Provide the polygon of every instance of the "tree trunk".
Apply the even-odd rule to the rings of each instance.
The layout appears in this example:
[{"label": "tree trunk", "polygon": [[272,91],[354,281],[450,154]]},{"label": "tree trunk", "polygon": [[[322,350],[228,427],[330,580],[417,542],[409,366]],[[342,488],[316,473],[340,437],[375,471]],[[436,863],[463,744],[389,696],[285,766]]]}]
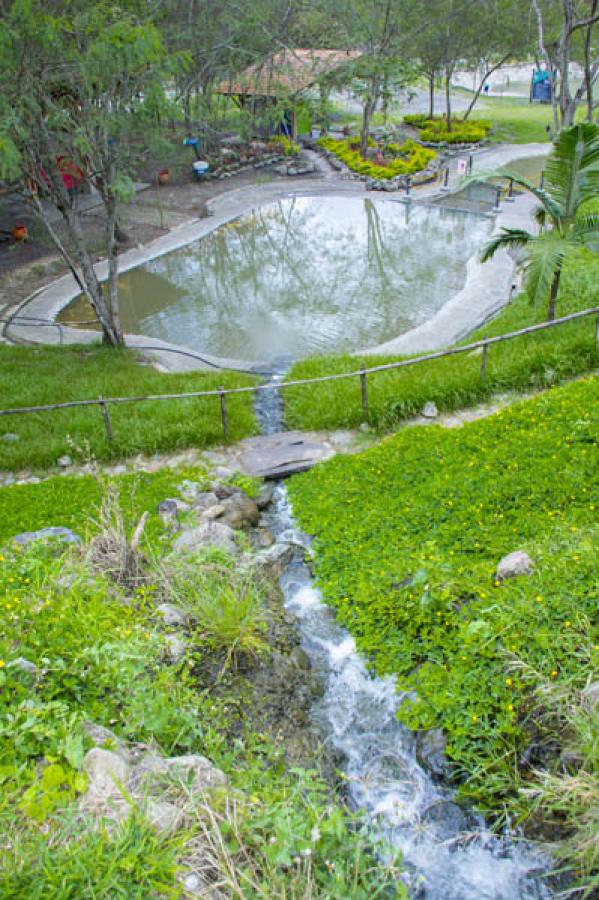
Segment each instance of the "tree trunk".
[{"label": "tree trunk", "polygon": [[108,319],[110,327],[110,335],[105,331],[103,338],[104,343],[114,346],[124,346],[124,338],[120,321],[118,297],[118,267],[116,229],[116,197],[109,191],[105,195],[106,221],[106,236],[108,271],[108,278],[106,284],[106,288],[108,295]]},{"label": "tree trunk", "polygon": [[378,101],[380,90],[380,79],[377,74],[372,80],[369,93],[364,104],[363,111],[360,145],[361,158],[366,159],[368,144],[370,121],[375,109]]},{"label": "tree trunk", "polygon": [[[584,83],[586,91],[587,115],[588,122],[592,123],[594,107],[593,99],[594,89],[594,77],[593,66],[591,62],[591,47],[593,26],[589,25],[585,34],[584,47]],[[591,15],[595,15],[599,5],[599,0],[592,0],[591,11]]]},{"label": "tree trunk", "polygon": [[561,269],[557,269],[553,277],[551,287],[547,313],[547,321],[552,321],[555,319],[557,299],[559,289],[561,273]]},{"label": "tree trunk", "polygon": [[452,121],[451,98],[450,93],[452,70],[446,70],[445,81],[445,89],[446,111],[447,129],[450,133],[452,130]]},{"label": "tree trunk", "polygon": [[427,76],[429,91],[429,108],[428,115],[431,120],[434,116],[434,94],[435,90],[434,79],[434,72]]}]

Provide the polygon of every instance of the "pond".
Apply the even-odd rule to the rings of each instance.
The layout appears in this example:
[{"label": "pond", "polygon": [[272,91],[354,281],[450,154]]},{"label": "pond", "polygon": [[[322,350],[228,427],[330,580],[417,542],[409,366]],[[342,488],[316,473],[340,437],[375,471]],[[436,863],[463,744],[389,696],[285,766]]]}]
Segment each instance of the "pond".
[{"label": "pond", "polygon": [[[124,331],[144,334],[218,356],[268,361],[276,357],[302,358],[310,355],[357,351],[396,337],[428,319],[465,285],[467,260],[475,254],[490,233],[490,220],[466,213],[356,196],[288,197],[224,225],[206,237],[122,275],[118,280]],[[61,315],[61,322],[89,320],[90,310],[80,298]]]}]

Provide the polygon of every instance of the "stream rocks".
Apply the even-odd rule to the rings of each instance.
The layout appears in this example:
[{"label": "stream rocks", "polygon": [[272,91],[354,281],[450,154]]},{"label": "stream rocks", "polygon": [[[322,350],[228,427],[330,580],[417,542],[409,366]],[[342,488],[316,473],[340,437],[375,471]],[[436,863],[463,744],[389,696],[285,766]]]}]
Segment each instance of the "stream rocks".
[{"label": "stream rocks", "polygon": [[225,550],[233,556],[238,555],[239,551],[236,543],[234,530],[229,525],[210,520],[204,521],[197,527],[182,531],[180,535],[173,541],[172,550],[179,553],[186,553],[195,552],[202,548],[210,546]]},{"label": "stream rocks", "polygon": [[150,823],[161,832],[173,832],[184,823],[190,799],[202,798],[217,789],[224,789],[228,783],[224,773],[203,756],[197,754],[166,758],[137,746],[128,748],[109,730],[94,723],[88,723],[88,735],[100,743],[110,743],[116,750],[95,745],[84,757],[83,768],[88,778],[88,788],[79,801],[81,810],[91,815],[97,823],[115,823],[125,819],[137,808],[141,809]]},{"label": "stream rocks", "polygon": [[421,766],[429,771],[434,778],[443,779],[450,777],[450,765],[445,753],[447,742],[444,732],[439,728],[434,728],[427,731],[418,732],[416,738],[416,753],[417,759]]}]

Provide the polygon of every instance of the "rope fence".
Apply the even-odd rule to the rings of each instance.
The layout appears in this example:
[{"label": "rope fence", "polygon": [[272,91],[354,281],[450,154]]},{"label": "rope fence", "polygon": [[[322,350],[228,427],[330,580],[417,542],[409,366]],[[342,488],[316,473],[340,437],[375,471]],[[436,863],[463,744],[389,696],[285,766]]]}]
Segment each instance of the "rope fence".
[{"label": "rope fence", "polygon": [[[487,372],[488,354],[490,346],[525,336],[556,328],[573,321],[596,316],[594,342],[599,346],[599,307],[593,307],[550,321],[443,350],[367,368],[362,367],[352,371],[292,381],[282,381],[275,386],[279,390],[348,379],[359,379],[363,416],[368,417],[368,376],[375,374],[422,364],[431,361],[481,350],[480,377],[484,378]],[[102,415],[109,444],[115,440],[108,409],[109,405],[189,399],[205,397],[216,397],[219,401],[221,422],[225,439],[229,432],[227,396],[273,390],[272,383],[226,389],[222,387],[210,390],[152,395],[117,397],[99,397],[95,399],[75,400],[42,405],[12,408],[0,410],[0,417],[31,414],[73,408],[98,406]],[[195,354],[173,350],[192,356]],[[136,346],[134,349],[151,349]]]}]

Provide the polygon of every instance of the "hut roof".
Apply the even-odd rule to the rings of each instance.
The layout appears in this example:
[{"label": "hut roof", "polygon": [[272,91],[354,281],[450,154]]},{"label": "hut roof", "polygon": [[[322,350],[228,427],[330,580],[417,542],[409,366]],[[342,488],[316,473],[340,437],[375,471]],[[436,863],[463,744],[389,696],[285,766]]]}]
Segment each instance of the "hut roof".
[{"label": "hut roof", "polygon": [[346,63],[361,56],[361,50],[293,49],[285,49],[274,54],[261,64],[249,67],[242,72],[235,81],[224,81],[217,87],[217,93],[229,95],[268,96],[295,95],[311,87],[323,76],[335,70]]}]

